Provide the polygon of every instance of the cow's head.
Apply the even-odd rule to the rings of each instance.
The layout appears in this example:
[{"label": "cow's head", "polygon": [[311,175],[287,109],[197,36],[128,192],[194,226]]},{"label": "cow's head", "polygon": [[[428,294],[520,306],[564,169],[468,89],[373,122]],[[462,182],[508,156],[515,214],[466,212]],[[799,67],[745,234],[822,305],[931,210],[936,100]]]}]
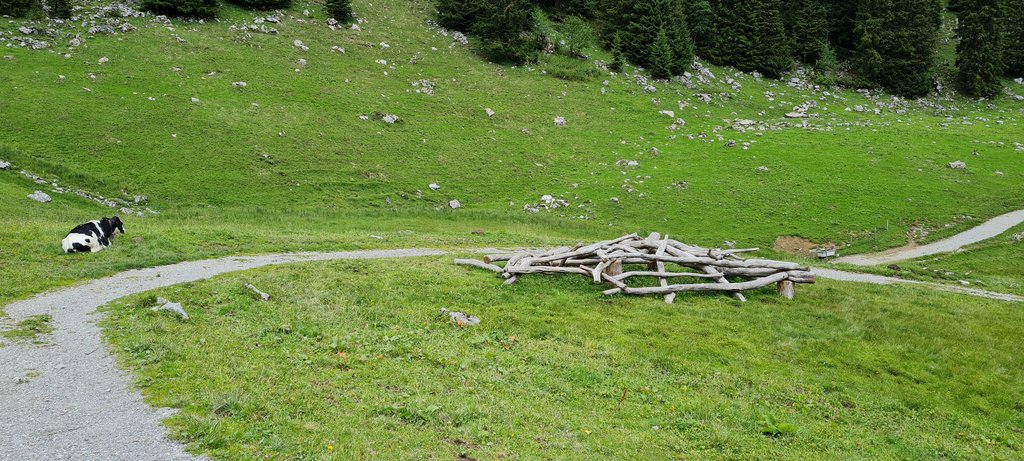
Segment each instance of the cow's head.
[{"label": "cow's head", "polygon": [[118,232],[124,234],[125,232],[122,221],[117,215],[112,218],[103,218],[103,221],[108,221],[110,225],[113,232]]}]

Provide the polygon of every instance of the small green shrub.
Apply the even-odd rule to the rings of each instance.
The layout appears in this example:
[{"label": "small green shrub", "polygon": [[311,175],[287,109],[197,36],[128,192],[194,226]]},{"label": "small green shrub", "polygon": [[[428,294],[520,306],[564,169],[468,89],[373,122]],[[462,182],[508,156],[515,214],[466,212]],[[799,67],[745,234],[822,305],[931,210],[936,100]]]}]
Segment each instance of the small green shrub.
[{"label": "small green shrub", "polygon": [[593,33],[589,25],[584,19],[577,16],[569,16],[563,23],[564,36],[565,43],[570,54],[577,55],[592,44],[593,40]]},{"label": "small green shrub", "polygon": [[175,17],[196,18],[209,18],[216,17],[218,10],[218,5],[217,0],[142,0],[141,5],[141,9],[157,14]]},{"label": "small green shrub", "polygon": [[38,2],[31,0],[0,0],[0,15],[6,15],[16,17],[22,17],[29,13],[29,11],[33,9],[33,7],[38,5]]},{"label": "small green shrub", "polygon": [[325,5],[326,11],[328,16],[340,22],[344,23],[351,22],[354,18],[354,12],[353,12],[350,0],[326,0]]},{"label": "small green shrub", "polygon": [[68,0],[48,0],[49,12],[49,17],[59,19],[69,19],[72,14],[71,6]]}]

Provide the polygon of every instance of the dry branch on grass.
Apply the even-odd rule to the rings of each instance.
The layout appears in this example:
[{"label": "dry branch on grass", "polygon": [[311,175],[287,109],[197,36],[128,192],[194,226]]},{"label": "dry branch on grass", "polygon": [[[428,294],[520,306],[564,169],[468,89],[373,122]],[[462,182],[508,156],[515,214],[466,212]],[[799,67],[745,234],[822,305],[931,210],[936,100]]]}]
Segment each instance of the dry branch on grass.
[{"label": "dry branch on grass", "polygon": [[[609,286],[603,293],[607,295],[621,294],[644,295],[651,294],[664,295],[667,302],[672,304],[678,292],[727,292],[740,301],[747,300],[741,292],[776,284],[780,295],[792,300],[795,293],[794,283],[814,283],[815,278],[808,268],[795,263],[758,259],[743,259],[740,254],[755,252],[759,249],[711,249],[685,244],[653,232],[646,239],[634,234],[592,244],[543,250],[528,250],[505,254],[486,255],[482,261],[462,259],[455,260],[456,264],[478,267],[498,273],[506,279],[505,284],[515,283],[524,274],[578,274]],[[628,286],[626,280],[652,276],[658,279],[658,286]],[[669,279],[682,279],[697,278],[700,283],[670,283]],[[645,265],[644,269],[625,269],[625,265]],[[504,267],[497,266],[496,262],[506,262]],[[670,271],[668,265],[678,266]]]}]

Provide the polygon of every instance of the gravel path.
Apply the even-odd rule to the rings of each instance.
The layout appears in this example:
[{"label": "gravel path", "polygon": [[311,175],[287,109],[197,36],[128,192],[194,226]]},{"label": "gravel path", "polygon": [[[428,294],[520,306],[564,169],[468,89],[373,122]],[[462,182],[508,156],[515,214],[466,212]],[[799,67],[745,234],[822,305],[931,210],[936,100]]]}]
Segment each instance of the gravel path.
[{"label": "gravel path", "polygon": [[114,360],[102,343],[95,313],[97,307],[127,295],[176,284],[204,279],[223,273],[292,262],[345,259],[365,259],[441,255],[437,250],[415,249],[326,253],[307,253],[227,258],[182,263],[154,268],[128,271],[80,285],[51,292],[6,306],[7,313],[15,320],[38,314],[51,314],[55,330],[45,346],[11,342],[0,349],[0,460],[174,460],[193,459],[181,445],[168,439],[160,420],[173,413],[171,409],[153,409],[144,403],[138,391],[132,388],[130,375],[115,368]]},{"label": "gravel path", "polygon": [[948,238],[922,246],[896,248],[877,253],[853,255],[839,258],[833,262],[867,266],[879,265],[941,253],[953,252],[965,246],[995,237],[1015,226],[1024,222],[1024,210],[1018,210],[992,218],[978,226]]},{"label": "gravel path", "polygon": [[[209,278],[224,273],[283,263],[347,259],[374,259],[442,255],[443,251],[428,249],[394,250],[288,254],[225,258],[181,263],[153,268],[127,271],[80,285],[46,293],[5,306],[6,311],[15,321],[36,314],[51,314],[55,330],[45,345],[9,343],[0,347],[0,454],[0,460],[184,460],[192,458],[181,445],[168,439],[160,420],[172,414],[172,409],[154,409],[144,403],[139,392],[131,387],[131,376],[115,367],[114,360],[102,342],[95,313],[97,307],[128,295],[171,285]],[[815,268],[815,275],[829,279],[878,284],[904,283],[995,299],[1024,302],[1024,297],[953,286]]]},{"label": "gravel path", "polygon": [[870,274],[858,273],[815,267],[811,270],[817,277],[839,281],[867,283],[879,285],[904,284],[919,286],[941,291],[968,295],[997,300],[1015,302],[1024,302],[1024,297],[1016,295],[994,292],[973,288],[929,282],[903,279]]}]

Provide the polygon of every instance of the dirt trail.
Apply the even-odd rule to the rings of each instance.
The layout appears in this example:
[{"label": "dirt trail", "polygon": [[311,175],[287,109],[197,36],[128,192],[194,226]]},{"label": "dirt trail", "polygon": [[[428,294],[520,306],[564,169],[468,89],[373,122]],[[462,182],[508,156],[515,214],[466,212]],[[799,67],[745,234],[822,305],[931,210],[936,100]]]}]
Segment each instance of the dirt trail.
[{"label": "dirt trail", "polygon": [[[326,260],[394,258],[443,255],[444,251],[429,249],[394,250],[288,254],[225,258],[181,263],[166,266],[128,271],[75,286],[41,294],[6,306],[6,311],[15,321],[36,314],[51,314],[55,330],[45,345],[9,343],[0,347],[0,460],[45,460],[68,459],[109,460],[176,460],[193,459],[180,443],[169,440],[160,420],[172,414],[172,409],[154,409],[144,403],[139,392],[131,387],[131,375],[116,368],[113,358],[102,342],[96,310],[99,306],[129,295],[181,283],[206,279],[220,274],[277,264]],[[822,278],[878,284],[907,283],[946,291],[1024,303],[1024,297],[953,286],[815,268],[814,272]]]},{"label": "dirt trail", "polygon": [[46,293],[5,306],[5,310],[15,320],[38,314],[51,314],[55,329],[46,346],[11,342],[0,348],[0,460],[166,460],[193,459],[180,444],[169,440],[160,420],[173,412],[168,409],[153,409],[144,403],[138,391],[131,388],[131,376],[115,367],[114,360],[101,341],[96,308],[124,296],[171,285],[204,279],[223,273],[292,262],[346,259],[367,259],[439,255],[444,252],[428,249],[309,253],[226,258],[182,263],[154,268],[128,271],[72,287]]},{"label": "dirt trail", "polygon": [[978,226],[948,238],[922,246],[896,248],[877,253],[852,255],[839,258],[833,262],[865,266],[881,265],[940,253],[953,252],[965,246],[995,237],[1015,226],[1024,222],[1024,210],[1018,210],[992,218]]}]

